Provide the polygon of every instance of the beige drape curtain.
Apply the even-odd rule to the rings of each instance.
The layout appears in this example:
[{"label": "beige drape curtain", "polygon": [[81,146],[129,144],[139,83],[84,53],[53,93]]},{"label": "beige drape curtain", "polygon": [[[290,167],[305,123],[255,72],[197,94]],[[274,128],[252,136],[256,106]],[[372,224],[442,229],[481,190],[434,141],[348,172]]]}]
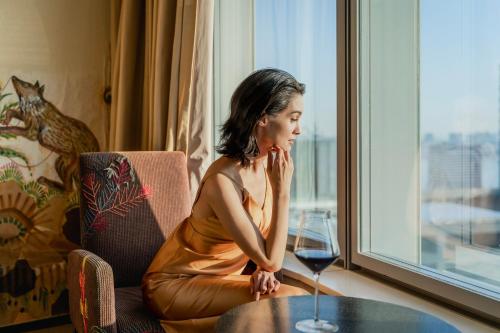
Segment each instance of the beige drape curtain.
[{"label": "beige drape curtain", "polygon": [[111,11],[112,97],[109,138],[109,150],[179,150],[185,152],[187,157],[192,192],[196,191],[201,177],[211,161],[212,75],[213,40],[213,0],[113,0]]}]

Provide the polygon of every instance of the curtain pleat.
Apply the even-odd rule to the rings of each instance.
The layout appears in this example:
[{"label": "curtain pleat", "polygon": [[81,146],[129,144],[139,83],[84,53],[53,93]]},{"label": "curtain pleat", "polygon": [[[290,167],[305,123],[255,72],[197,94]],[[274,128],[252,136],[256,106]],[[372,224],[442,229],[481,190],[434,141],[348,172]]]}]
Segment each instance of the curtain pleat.
[{"label": "curtain pleat", "polygon": [[109,150],[174,150],[183,151],[187,156],[192,194],[196,190],[202,175],[210,163],[212,146],[211,133],[212,104],[213,0],[152,0],[148,1],[116,0],[112,4],[111,21],[113,25],[111,29],[112,67],[112,101],[110,117]]}]

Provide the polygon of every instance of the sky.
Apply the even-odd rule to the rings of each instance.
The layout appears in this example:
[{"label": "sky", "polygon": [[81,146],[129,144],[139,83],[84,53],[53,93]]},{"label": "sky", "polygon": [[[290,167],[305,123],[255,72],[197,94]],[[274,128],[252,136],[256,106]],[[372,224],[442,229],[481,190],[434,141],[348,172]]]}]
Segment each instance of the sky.
[{"label": "sky", "polygon": [[447,137],[450,132],[457,132],[467,134],[475,132],[499,132],[500,112],[499,104],[500,90],[500,0],[420,0],[420,28],[421,110],[421,133],[430,133],[442,138]]},{"label": "sky", "polygon": [[[431,133],[437,138],[446,139],[450,133],[498,132],[500,120],[500,0],[420,0],[420,102],[421,134]],[[306,83],[305,112],[303,119],[304,134],[309,135],[316,130],[321,136],[336,137],[336,0],[255,0],[255,68],[277,67],[291,72],[300,81]]]}]

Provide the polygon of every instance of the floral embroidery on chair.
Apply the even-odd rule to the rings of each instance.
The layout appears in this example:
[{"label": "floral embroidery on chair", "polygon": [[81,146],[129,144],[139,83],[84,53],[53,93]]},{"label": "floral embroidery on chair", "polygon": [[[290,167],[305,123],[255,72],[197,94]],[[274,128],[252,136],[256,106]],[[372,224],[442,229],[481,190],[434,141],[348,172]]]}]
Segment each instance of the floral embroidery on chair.
[{"label": "floral embroidery on chair", "polygon": [[81,268],[79,274],[80,299],[80,312],[82,316],[83,325],[84,333],[87,333],[88,329],[87,327],[88,325],[87,298],[86,300],[85,293],[85,266],[87,258],[87,256],[85,256],[82,261]]},{"label": "floral embroidery on chair", "polygon": [[125,217],[130,210],[138,205],[151,195],[151,190],[149,186],[143,186],[139,183],[129,160],[123,156],[119,156],[105,168],[101,170],[95,170],[84,175],[82,182],[82,193],[87,205],[84,216],[84,237],[90,237],[94,232],[98,232],[106,229],[108,223],[106,217],[107,213]]},{"label": "floral embroidery on chair", "polygon": [[104,169],[106,172],[107,178],[113,181],[111,184],[115,186],[115,189],[119,190],[122,185],[129,186],[129,184],[135,182],[135,175],[131,167],[130,163],[126,157],[120,156],[114,161],[108,167]]}]

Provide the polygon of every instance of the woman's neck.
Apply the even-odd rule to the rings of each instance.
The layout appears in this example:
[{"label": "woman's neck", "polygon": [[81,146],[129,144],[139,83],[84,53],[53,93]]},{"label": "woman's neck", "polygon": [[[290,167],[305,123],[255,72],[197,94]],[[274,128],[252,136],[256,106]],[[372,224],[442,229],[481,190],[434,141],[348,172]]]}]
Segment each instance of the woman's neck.
[{"label": "woman's neck", "polygon": [[260,156],[255,157],[250,159],[250,163],[248,167],[252,169],[254,171],[256,171],[263,167],[265,164],[266,159],[267,157],[267,153],[266,155]]}]

